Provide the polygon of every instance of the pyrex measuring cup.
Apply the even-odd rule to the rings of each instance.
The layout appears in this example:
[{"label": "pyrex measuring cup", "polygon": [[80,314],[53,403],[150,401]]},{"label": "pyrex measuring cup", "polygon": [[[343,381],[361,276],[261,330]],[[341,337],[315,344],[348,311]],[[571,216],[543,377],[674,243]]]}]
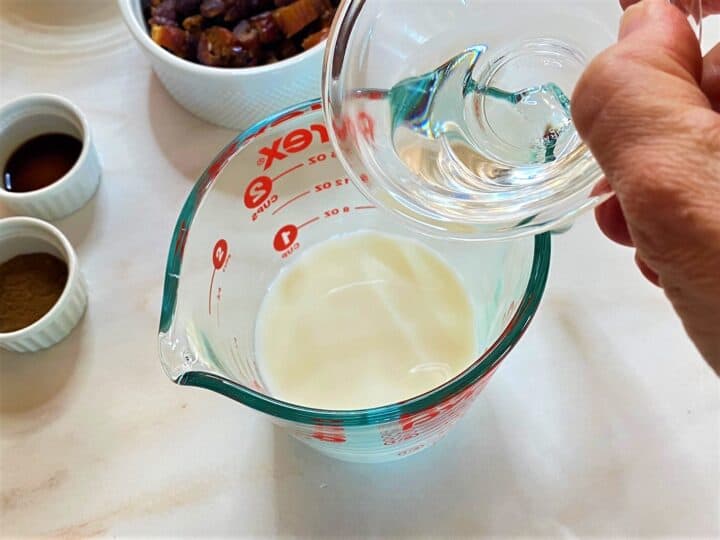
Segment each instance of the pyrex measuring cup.
[{"label": "pyrex measuring cup", "polygon": [[[219,393],[268,415],[273,421],[289,429],[294,436],[325,453],[341,459],[366,462],[396,459],[416,452],[437,441],[462,414],[522,334],[540,303],[549,267],[550,241],[547,235],[507,242],[477,245],[423,237],[406,229],[400,221],[367,201],[348,178],[330,143],[319,100],[296,106],[251,128],[228,145],[197,182],[180,214],[170,248],[166,271],[159,340],[164,371],[178,384],[205,388]],[[446,259],[462,279],[474,305],[481,356],[461,374],[434,390],[400,403],[364,410],[340,411],[311,409],[274,398],[263,380],[254,344],[256,316],[270,284],[280,271],[314,245],[335,236],[369,229],[419,239]],[[359,119],[371,137],[373,124]],[[275,333],[292,332],[291,328],[276,328]]]}]

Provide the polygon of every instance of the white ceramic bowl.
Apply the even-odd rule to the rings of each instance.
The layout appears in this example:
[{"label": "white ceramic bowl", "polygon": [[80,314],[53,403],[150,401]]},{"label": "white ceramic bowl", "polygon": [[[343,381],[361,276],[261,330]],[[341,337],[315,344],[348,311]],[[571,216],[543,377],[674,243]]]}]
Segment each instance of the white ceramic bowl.
[{"label": "white ceramic bowl", "polygon": [[56,220],[71,214],[86,204],[96,192],[101,175],[101,164],[95,148],[88,123],[81,111],[73,104],[64,98],[50,94],[31,94],[9,102],[0,108],[0,168],[4,165],[11,155],[20,145],[36,136],[49,133],[62,133],[71,135],[82,141],[82,150],[74,166],[60,179],[46,187],[28,192],[10,192],[0,188],[0,202],[16,213],[48,220]]},{"label": "white ceramic bowl", "polygon": [[53,307],[41,318],[29,326],[13,332],[0,333],[0,347],[18,352],[32,352],[50,347],[65,338],[79,322],[86,308],[87,302],[86,285],[78,266],[77,257],[69,241],[57,228],[46,222],[37,219],[25,217],[0,218],[0,264],[18,255],[38,252],[49,253],[64,261],[68,268],[68,278],[63,292]]},{"label": "white ceramic bowl", "polygon": [[[263,66],[243,68],[217,68],[194,63],[177,57],[153,42],[148,33],[139,0],[118,0],[123,17],[132,34],[150,60],[153,69],[168,91],[179,104],[197,116],[215,124],[237,130],[244,130],[275,112],[300,102],[320,96],[320,83],[323,54],[325,41],[297,55],[273,64]],[[132,69],[131,65],[123,69]]]}]

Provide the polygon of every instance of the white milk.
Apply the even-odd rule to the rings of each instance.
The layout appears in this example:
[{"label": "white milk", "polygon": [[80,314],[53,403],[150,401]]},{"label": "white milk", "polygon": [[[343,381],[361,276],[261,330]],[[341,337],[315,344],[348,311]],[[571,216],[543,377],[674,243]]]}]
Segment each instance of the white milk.
[{"label": "white milk", "polygon": [[386,405],[419,395],[444,383],[462,371],[476,359],[477,347],[474,315],[470,300],[458,276],[438,254],[416,241],[372,232],[362,232],[331,239],[309,250],[278,276],[269,289],[259,313],[256,332],[256,349],[261,372],[271,394],[281,400],[310,407],[346,410]]}]

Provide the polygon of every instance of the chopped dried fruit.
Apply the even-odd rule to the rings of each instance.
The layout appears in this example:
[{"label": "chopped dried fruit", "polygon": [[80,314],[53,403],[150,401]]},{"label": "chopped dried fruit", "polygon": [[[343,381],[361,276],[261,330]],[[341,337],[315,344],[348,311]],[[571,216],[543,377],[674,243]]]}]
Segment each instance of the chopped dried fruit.
[{"label": "chopped dried fruit", "polygon": [[180,57],[214,67],[245,67],[276,62],[297,54],[316,45],[326,39],[339,0],[139,0],[152,39],[161,47]]},{"label": "chopped dried fruit", "polygon": [[291,57],[297,54],[300,50],[296,44],[291,40],[287,39],[278,44],[276,51],[279,58],[283,59]]},{"label": "chopped dried fruit", "polygon": [[221,15],[225,12],[226,8],[224,0],[202,0],[200,7],[200,11],[203,17],[208,18],[212,18],[217,17]]},{"label": "chopped dried fruit", "polygon": [[276,43],[283,39],[283,33],[273,17],[272,12],[266,12],[255,16],[250,19],[250,23],[258,32],[260,42],[265,45]]},{"label": "chopped dried fruit", "polygon": [[275,7],[273,0],[225,0],[227,8],[224,18],[225,22],[233,23],[238,21],[269,10]]},{"label": "chopped dried fruit", "polygon": [[193,32],[201,30],[203,25],[204,18],[200,15],[194,15],[185,18],[182,23],[182,27],[186,30]]},{"label": "chopped dried fruit", "polygon": [[234,27],[233,33],[238,43],[246,49],[251,50],[259,51],[261,47],[259,32],[248,20],[243,20]]},{"label": "chopped dried fruit", "polygon": [[183,58],[187,58],[189,53],[189,45],[187,32],[175,26],[164,26],[154,25],[151,29],[151,38],[160,46],[178,56]]},{"label": "chopped dried fruit", "polygon": [[217,26],[215,26],[206,30],[201,34],[197,50],[197,57],[200,62],[206,65],[218,67],[246,67],[257,64],[256,57],[249,50],[238,44],[236,39],[232,32],[225,28]]},{"label": "chopped dried fruit", "polygon": [[176,10],[178,14],[181,18],[186,18],[190,16],[198,13],[200,4],[202,0],[176,0]]},{"label": "chopped dried fruit", "polygon": [[336,8],[332,7],[334,8],[326,9],[322,12],[320,19],[320,23],[323,29],[327,27],[328,31],[333,21],[334,16],[336,12]]},{"label": "chopped dried fruit", "polygon": [[317,0],[297,0],[294,2],[284,7],[279,8],[273,12],[274,19],[286,37],[291,37],[319,18],[322,12],[319,8]]},{"label": "chopped dried fruit", "polygon": [[249,67],[258,65],[258,59],[251,52],[239,45],[234,45],[232,48],[232,55],[230,60],[229,67],[241,68],[242,67]]},{"label": "chopped dried fruit", "polygon": [[177,21],[176,0],[160,0],[160,1],[152,3],[151,12],[150,25],[156,25],[177,26]]},{"label": "chopped dried fruit", "polygon": [[198,45],[197,56],[198,60],[202,63],[209,66],[227,66],[232,47],[235,41],[233,34],[228,30],[222,27],[214,26],[202,32]]},{"label": "chopped dried fruit", "polygon": [[327,38],[329,33],[329,27],[326,27],[321,30],[312,34],[305,38],[302,42],[302,46],[304,50],[310,49]]}]

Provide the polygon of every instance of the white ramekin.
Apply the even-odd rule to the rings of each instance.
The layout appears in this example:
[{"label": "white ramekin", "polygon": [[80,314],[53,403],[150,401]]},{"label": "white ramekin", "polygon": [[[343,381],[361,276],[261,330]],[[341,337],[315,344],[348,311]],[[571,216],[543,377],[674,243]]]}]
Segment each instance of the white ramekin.
[{"label": "white ramekin", "polygon": [[[178,103],[195,115],[214,124],[237,130],[243,130],[264,119],[271,114],[297,103],[320,96],[320,79],[325,41],[295,56],[269,65],[244,68],[220,68],[201,65],[177,57],[153,42],[148,33],[140,5],[140,0],[118,0],[126,25],[149,59],[155,72],[168,91]],[[124,69],[132,69],[131,65]]]},{"label": "white ramekin", "polygon": [[0,333],[0,347],[18,352],[32,352],[47,348],[57,343],[67,336],[77,324],[85,311],[87,304],[86,285],[78,266],[77,257],[69,241],[57,228],[46,222],[37,219],[25,217],[0,218],[0,264],[18,255],[39,252],[50,253],[66,262],[68,269],[68,279],[64,290],[57,302],[43,317],[29,326],[14,332]]},{"label": "white ramekin", "polygon": [[101,175],[101,167],[88,124],[82,112],[73,104],[64,98],[49,94],[33,94],[8,102],[0,108],[0,166],[4,167],[14,150],[28,140],[36,136],[49,133],[64,133],[78,138],[82,143],[82,150],[75,165],[59,180],[44,188],[28,192],[19,193],[9,192],[0,187],[0,202],[17,214],[26,215],[48,220],[56,220],[71,214],[87,203],[96,191]]}]

